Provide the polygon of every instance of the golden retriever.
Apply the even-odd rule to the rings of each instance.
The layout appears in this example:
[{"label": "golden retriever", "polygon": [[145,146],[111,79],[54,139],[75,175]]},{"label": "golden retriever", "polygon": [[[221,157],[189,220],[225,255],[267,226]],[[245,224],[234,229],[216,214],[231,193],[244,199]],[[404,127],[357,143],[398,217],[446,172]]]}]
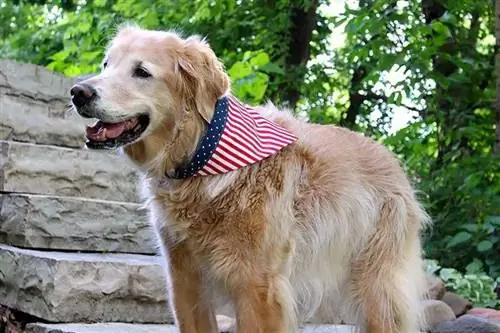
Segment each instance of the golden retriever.
[{"label": "golden retriever", "polygon": [[174,32],[145,30],[132,25],[120,28],[108,47],[101,73],[76,84],[71,90],[73,106],[81,116],[100,120],[95,126],[87,128],[87,147],[94,149],[122,149],[142,172],[144,189],[151,220],[165,256],[170,305],[181,333],[217,333],[216,310],[227,301],[234,311],[236,330],[240,333],[293,333],[302,323],[353,323],[363,333],[414,333],[422,326],[421,301],[425,296],[425,277],[421,252],[420,232],[430,222],[397,159],[383,146],[359,134],[335,126],[317,125],[303,122],[269,104],[255,108],[260,115],[296,136],[297,140],[256,163],[216,175],[193,175],[186,178],[171,177],[174,171],[191,160],[212,119],[217,101],[231,95],[229,76],[206,41],[195,36],[184,38]]}]

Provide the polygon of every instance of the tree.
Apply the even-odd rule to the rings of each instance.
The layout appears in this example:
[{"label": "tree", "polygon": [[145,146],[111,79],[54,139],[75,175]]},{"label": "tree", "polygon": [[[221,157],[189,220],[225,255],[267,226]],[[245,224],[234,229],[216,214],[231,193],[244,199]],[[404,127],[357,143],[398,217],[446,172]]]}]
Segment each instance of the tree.
[{"label": "tree", "polygon": [[[205,36],[229,69],[237,63],[231,72],[235,79],[235,87],[242,97],[256,103],[264,98],[270,98],[277,103],[287,104],[294,108],[301,95],[300,88],[304,78],[304,66],[310,57],[317,54],[316,49],[310,50],[311,41],[321,45],[330,31],[326,24],[319,26],[325,19],[318,12],[316,8],[327,1],[317,0],[276,1],[262,0],[251,0],[242,2],[234,0],[222,0],[213,2],[198,0],[187,2],[165,0],[156,2],[124,0],[95,0],[84,6],[75,1],[30,0],[11,4],[0,9],[0,18],[12,24],[0,28],[0,33],[6,40],[0,44],[0,52],[3,56],[40,64],[69,75],[77,75],[97,70],[105,44],[116,28],[122,22],[133,20],[145,28],[160,29],[182,28],[184,34],[199,34]],[[47,12],[54,13],[52,18]]]}]

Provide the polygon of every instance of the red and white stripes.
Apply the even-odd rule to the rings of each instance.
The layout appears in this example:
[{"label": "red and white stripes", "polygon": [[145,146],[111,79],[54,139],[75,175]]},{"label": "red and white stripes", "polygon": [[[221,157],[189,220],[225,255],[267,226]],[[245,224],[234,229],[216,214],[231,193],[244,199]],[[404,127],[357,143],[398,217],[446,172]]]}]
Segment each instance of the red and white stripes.
[{"label": "red and white stripes", "polygon": [[197,173],[199,175],[214,175],[229,172],[260,161],[276,153],[283,148],[295,141],[297,137],[284,128],[260,115],[259,112],[250,106],[242,103],[232,96],[228,96],[228,115],[224,130],[216,148],[211,157]]}]

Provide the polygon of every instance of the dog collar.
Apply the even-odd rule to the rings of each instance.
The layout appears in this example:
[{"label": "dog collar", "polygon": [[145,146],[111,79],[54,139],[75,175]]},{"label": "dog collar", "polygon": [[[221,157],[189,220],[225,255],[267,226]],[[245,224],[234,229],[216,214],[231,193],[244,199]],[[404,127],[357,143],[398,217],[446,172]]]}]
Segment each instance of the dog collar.
[{"label": "dog collar", "polygon": [[213,117],[204,136],[202,137],[192,158],[186,165],[175,169],[172,175],[168,175],[169,178],[184,179],[193,176],[204,176],[221,174],[236,170],[263,160],[275,154],[282,149],[297,140],[296,136],[281,126],[261,116],[259,112],[252,107],[241,102],[233,96],[229,95],[217,100]]}]

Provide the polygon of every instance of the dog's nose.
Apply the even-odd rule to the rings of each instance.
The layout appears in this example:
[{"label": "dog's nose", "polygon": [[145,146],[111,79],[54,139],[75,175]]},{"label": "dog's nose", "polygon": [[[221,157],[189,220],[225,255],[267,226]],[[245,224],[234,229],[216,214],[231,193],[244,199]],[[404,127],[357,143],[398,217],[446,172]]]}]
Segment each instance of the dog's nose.
[{"label": "dog's nose", "polygon": [[85,106],[88,103],[94,98],[96,93],[94,89],[90,86],[85,84],[76,84],[71,88],[70,92],[72,97],[72,101],[73,103],[77,108]]}]

